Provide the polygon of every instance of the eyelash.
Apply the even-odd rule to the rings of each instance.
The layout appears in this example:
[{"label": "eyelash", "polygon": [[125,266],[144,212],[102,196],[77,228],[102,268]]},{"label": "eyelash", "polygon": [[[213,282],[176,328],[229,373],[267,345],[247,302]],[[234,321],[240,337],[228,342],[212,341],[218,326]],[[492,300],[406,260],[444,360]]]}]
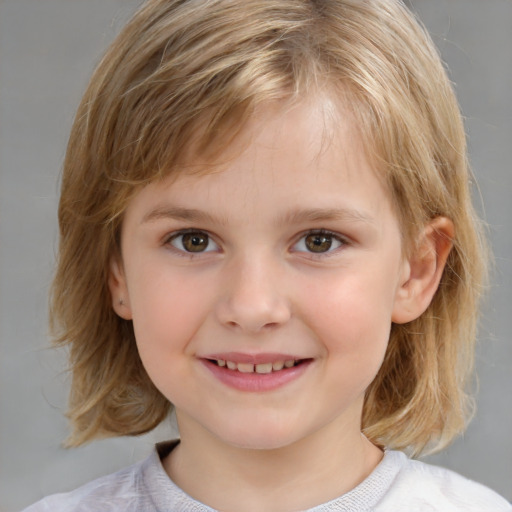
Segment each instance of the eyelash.
[{"label": "eyelash", "polygon": [[[324,237],[330,239],[331,241],[326,251],[317,251],[319,252],[304,250],[296,250],[292,252],[298,252],[305,253],[314,258],[321,258],[330,257],[344,246],[348,245],[348,240],[339,234],[325,229],[313,229],[315,230],[310,230],[301,234],[296,243],[292,246],[295,247],[302,242],[305,246],[307,237],[311,236],[315,237]],[[331,249],[331,246],[334,241],[338,243],[338,246]]]},{"label": "eyelash", "polygon": [[[292,246],[292,252],[306,253],[315,258],[329,257],[335,252],[348,244],[348,240],[337,233],[323,229],[317,229],[304,232]],[[211,252],[215,252],[218,245],[207,231],[192,228],[172,233],[164,240],[164,245],[170,246],[178,254],[182,256],[190,257],[194,255],[199,255]],[[197,235],[197,237],[206,239],[207,248],[213,243],[215,248],[208,250],[197,250],[199,251],[187,250],[183,245],[183,238],[181,243],[182,247],[178,247],[171,243],[187,235]],[[330,241],[329,245],[325,251],[315,251],[307,250],[306,243],[306,238],[311,237],[324,237]],[[306,247],[302,250],[297,250],[296,248],[301,242]],[[338,244],[334,249],[330,249],[334,241]]]},{"label": "eyelash", "polygon": [[[189,257],[195,255],[207,253],[212,252],[215,250],[195,251],[189,251],[184,248],[180,248],[175,246],[172,242],[178,239],[187,235],[198,235],[198,237],[204,237],[207,241],[208,246],[213,243],[218,247],[218,246],[213,240],[209,233],[203,230],[190,228],[190,229],[182,230],[171,234],[164,240],[164,245],[170,246],[178,255]],[[183,239],[181,244],[183,247]]]}]

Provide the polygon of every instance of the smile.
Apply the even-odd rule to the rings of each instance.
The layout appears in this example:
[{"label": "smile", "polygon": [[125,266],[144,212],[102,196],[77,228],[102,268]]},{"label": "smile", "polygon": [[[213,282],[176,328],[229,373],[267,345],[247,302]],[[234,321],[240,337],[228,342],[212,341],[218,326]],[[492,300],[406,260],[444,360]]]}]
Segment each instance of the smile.
[{"label": "smile", "polygon": [[277,390],[301,377],[314,362],[314,358],[299,358],[288,355],[266,354],[261,354],[254,356],[243,354],[217,354],[200,359],[213,376],[223,384],[240,391],[253,392],[261,392]]},{"label": "smile", "polygon": [[283,368],[292,368],[301,362],[301,360],[289,359],[291,360],[284,360],[258,364],[241,362],[239,363],[232,361],[220,359],[213,361],[220,367],[225,367],[230,370],[237,371],[243,373],[248,373],[267,374],[283,370]]}]

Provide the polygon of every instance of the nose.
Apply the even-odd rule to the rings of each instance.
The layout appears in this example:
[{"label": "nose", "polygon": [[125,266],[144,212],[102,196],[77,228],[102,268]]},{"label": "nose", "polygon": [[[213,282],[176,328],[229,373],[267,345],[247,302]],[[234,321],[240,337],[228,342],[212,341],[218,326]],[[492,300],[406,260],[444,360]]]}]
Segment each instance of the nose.
[{"label": "nose", "polygon": [[239,262],[233,262],[230,269],[226,271],[224,282],[223,292],[217,303],[216,312],[217,319],[225,326],[246,332],[257,333],[286,323],[291,317],[291,306],[283,286],[283,271],[264,258],[251,257]]}]

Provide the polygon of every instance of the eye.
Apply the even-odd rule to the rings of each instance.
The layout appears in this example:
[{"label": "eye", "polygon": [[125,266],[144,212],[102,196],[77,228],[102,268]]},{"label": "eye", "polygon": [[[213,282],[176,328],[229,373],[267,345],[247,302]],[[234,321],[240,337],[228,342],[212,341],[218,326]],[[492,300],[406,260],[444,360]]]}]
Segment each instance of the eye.
[{"label": "eye", "polygon": [[218,250],[218,245],[211,240],[208,234],[202,231],[187,231],[185,232],[180,232],[173,235],[169,238],[168,243],[175,248],[181,251],[189,253],[195,253],[210,252]]},{"label": "eye", "polygon": [[339,235],[321,230],[321,231],[310,232],[302,236],[299,240],[293,247],[293,251],[316,253],[315,254],[332,252],[342,246],[345,242]]}]

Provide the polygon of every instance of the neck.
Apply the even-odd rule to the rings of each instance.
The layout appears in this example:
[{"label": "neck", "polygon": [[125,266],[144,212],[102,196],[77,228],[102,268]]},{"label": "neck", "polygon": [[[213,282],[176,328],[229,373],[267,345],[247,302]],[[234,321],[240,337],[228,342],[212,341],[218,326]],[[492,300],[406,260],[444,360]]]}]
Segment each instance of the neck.
[{"label": "neck", "polygon": [[351,490],[366,478],[381,460],[383,453],[356,430],[345,430],[335,421],[323,429],[287,446],[269,450],[256,450],[233,446],[208,433],[199,435],[189,424],[182,430],[181,443],[164,461],[164,467],[174,482],[192,497],[216,509],[228,512],[249,512],[265,510],[277,510],[285,512],[310,508],[334,499]]}]

